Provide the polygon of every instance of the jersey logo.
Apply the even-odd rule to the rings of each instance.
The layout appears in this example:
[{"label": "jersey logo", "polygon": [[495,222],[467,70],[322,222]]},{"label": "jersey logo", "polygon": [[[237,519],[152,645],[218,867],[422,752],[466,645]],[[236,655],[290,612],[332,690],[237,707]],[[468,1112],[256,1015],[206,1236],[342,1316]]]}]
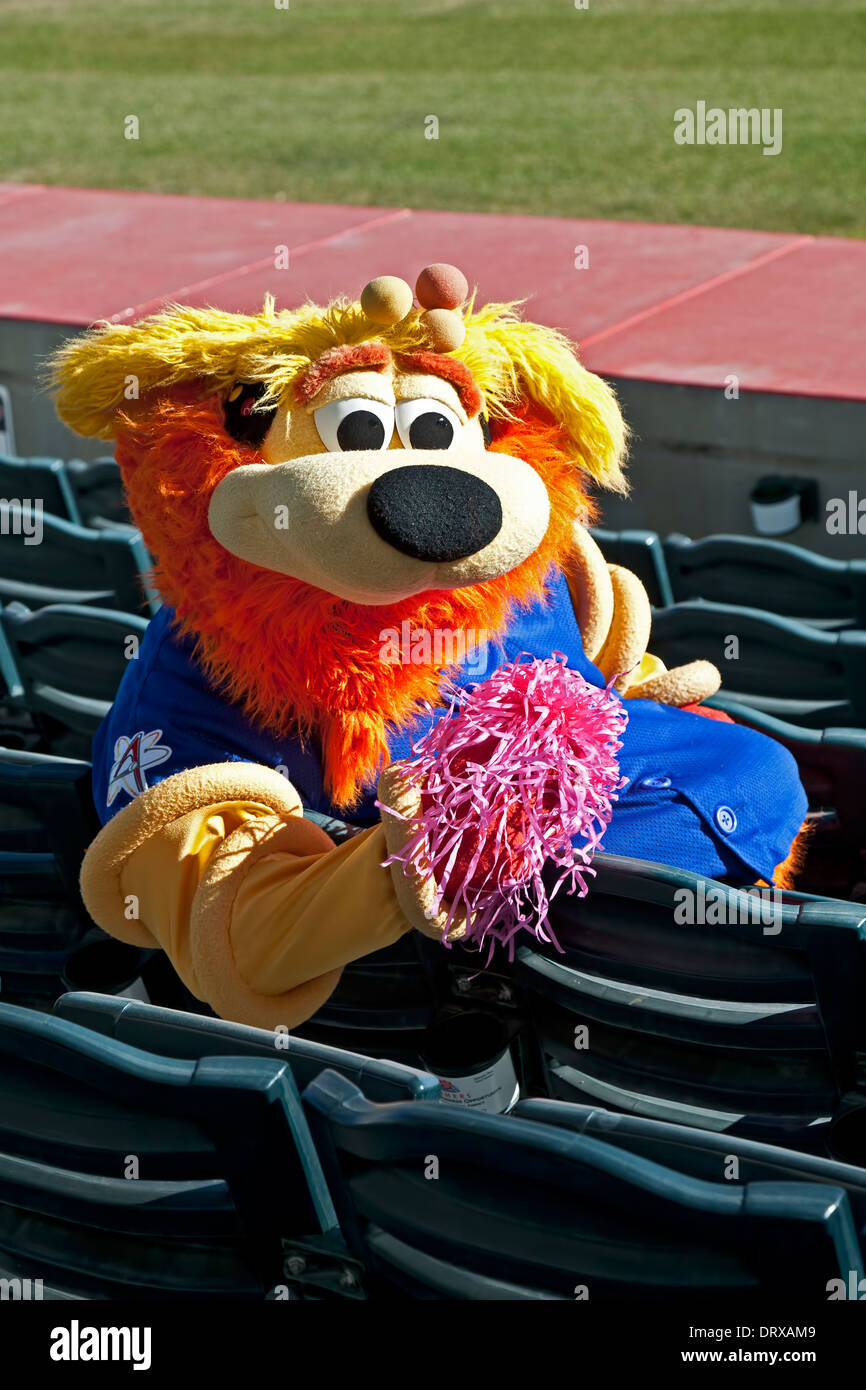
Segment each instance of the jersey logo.
[{"label": "jersey logo", "polygon": [[162,734],[162,729],[146,733],[140,730],[131,736],[121,735],[116,741],[114,751],[115,760],[109,775],[106,803],[109,807],[122,790],[133,798],[148,788],[146,774],[148,770],[166,761],[171,756],[172,748],[158,744]]}]

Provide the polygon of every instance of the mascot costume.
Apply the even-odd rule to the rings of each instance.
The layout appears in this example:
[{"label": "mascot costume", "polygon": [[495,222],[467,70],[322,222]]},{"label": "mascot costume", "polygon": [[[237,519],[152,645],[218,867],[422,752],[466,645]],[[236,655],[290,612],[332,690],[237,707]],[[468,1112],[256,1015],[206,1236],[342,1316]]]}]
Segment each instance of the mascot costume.
[{"label": "mascot costume", "polygon": [[[174,306],[135,325],[98,325],[60,350],[52,364],[60,417],[78,433],[114,441],[131,511],[152,555],[161,605],[94,741],[94,797],[104,826],[85,857],[81,890],[94,921],[124,942],[165,949],[186,987],[223,1017],[266,1027],[302,1024],[334,991],[344,966],[416,929],[444,941],[510,940],[517,925],[542,930],[544,858],[586,866],[603,833],[605,851],[679,866],[735,885],[792,882],[807,806],[792,757],[776,742],[700,706],[720,685],[717,669],[702,660],[671,671],[649,653],[650,607],[641,583],[627,570],[606,564],[590,534],[594,486],[624,492],[625,428],[613,393],[557,331],[524,320],[514,304],[477,306],[459,269],[441,264],[423,269],[414,288],[390,275],[369,282],[358,300],[246,315]],[[352,833],[327,834],[324,817],[338,817]]]}]

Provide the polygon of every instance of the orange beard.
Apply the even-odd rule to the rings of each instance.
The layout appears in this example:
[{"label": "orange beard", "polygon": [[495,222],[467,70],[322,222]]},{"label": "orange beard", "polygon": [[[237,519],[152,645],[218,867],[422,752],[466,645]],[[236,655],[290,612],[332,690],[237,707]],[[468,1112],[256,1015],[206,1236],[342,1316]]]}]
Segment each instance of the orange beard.
[{"label": "orange beard", "polygon": [[155,559],[154,578],[162,597],[176,610],[181,630],[195,641],[195,655],[212,681],[260,727],[282,736],[292,731],[320,742],[324,783],[336,806],[349,809],[387,761],[387,730],[408,724],[424,700],[440,705],[439,683],[447,668],[431,663],[388,664],[381,656],[384,629],[441,631],[498,634],[514,606],[529,603],[543,592],[545,574],[568,555],[573,517],[591,520],[591,508],[567,452],[563,433],[546,415],[526,409],[517,420],[500,428],[491,449],[516,456],[533,465],[547,483],[552,520],[541,546],[515,570],[488,583],[454,591],[430,591],[383,607],[359,605],[230,555],[213,537],[206,521],[211,494],[223,475],[239,465],[263,462],[256,452],[231,440],[224,431],[220,403],[180,388],[164,395],[153,407],[121,419],[116,452],[126,483],[130,508]]}]

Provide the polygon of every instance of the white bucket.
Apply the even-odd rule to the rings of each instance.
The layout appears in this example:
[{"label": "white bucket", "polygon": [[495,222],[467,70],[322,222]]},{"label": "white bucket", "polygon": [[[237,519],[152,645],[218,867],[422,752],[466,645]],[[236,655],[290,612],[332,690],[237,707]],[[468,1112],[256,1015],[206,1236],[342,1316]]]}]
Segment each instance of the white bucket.
[{"label": "white bucket", "polygon": [[795,493],[790,497],[773,502],[750,502],[753,525],[758,533],[764,535],[780,535],[789,533],[797,529],[801,523],[801,500],[799,494]]},{"label": "white bucket", "polygon": [[500,1020],[480,1009],[446,1016],[432,1024],[428,1030],[423,1054],[426,1065],[440,1081],[441,1101],[491,1113],[505,1113],[515,1105],[519,1096],[519,1085],[509,1049],[507,1030]]},{"label": "white bucket", "polygon": [[753,525],[757,533],[763,535],[782,535],[797,530],[803,519],[803,489],[797,481],[774,476],[761,479],[752,490],[750,496],[750,509]]}]

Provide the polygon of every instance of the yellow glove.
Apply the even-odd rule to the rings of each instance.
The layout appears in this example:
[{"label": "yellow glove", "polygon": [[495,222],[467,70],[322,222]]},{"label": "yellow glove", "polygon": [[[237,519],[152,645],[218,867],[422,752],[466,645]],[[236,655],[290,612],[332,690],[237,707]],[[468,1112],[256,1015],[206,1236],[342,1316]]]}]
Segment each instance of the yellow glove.
[{"label": "yellow glove", "polygon": [[296,1026],[310,1017],[333,992],[345,964],[391,944],[410,929],[398,903],[390,872],[380,866],[388,854],[381,824],[336,846],[320,827],[303,818],[300,797],[284,776],[257,764],[236,762],[200,767],[168,778],[140,795],[105,826],[87,852],[81,874],[82,895],[90,915],[105,931],[131,944],[164,949],[187,988],[224,1018],[268,1028]]}]

